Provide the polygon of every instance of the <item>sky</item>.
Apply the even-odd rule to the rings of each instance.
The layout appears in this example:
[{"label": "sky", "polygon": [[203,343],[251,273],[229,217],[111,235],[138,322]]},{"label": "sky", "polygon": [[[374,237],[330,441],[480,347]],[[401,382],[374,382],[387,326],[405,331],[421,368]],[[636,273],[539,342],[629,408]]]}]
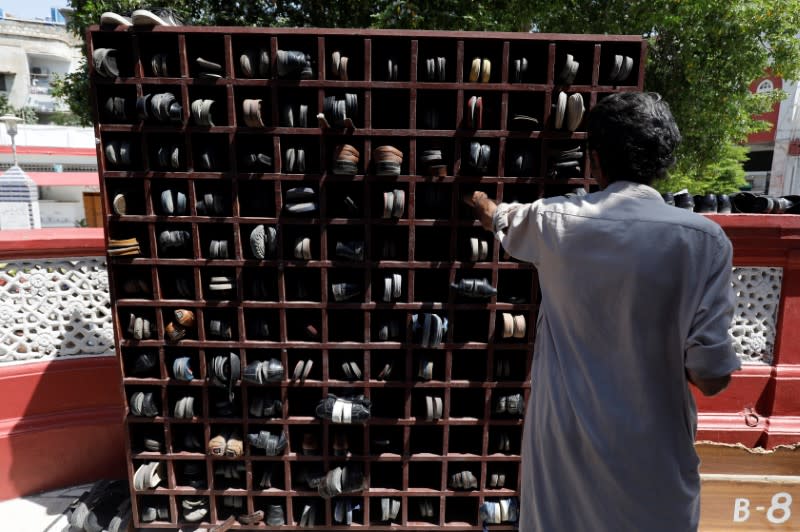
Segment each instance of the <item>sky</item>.
[{"label": "sky", "polygon": [[6,13],[13,14],[16,18],[33,19],[39,18],[43,19],[50,16],[50,8],[53,7],[59,8],[68,6],[68,0],[0,0],[0,6]]}]

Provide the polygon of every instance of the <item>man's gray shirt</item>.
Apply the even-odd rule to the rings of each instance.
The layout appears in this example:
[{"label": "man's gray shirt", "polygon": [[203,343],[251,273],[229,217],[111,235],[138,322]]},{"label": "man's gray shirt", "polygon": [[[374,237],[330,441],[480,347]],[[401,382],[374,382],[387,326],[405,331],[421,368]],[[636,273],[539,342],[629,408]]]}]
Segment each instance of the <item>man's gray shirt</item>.
[{"label": "man's gray shirt", "polygon": [[696,429],[696,409],[685,371],[690,368],[702,379],[726,376],[741,366],[728,335],[734,307],[731,273],[732,246],[720,227],[702,216],[665,204],[658,192],[646,185],[623,181],[610,184],[605,190],[584,196],[549,198],[529,204],[500,204],[493,219],[496,237],[513,257],[534,263],[538,270],[542,296],[538,319],[531,377],[532,384],[523,433],[520,531],[525,532],[678,531],[695,530],[699,520],[699,462],[693,446]]}]

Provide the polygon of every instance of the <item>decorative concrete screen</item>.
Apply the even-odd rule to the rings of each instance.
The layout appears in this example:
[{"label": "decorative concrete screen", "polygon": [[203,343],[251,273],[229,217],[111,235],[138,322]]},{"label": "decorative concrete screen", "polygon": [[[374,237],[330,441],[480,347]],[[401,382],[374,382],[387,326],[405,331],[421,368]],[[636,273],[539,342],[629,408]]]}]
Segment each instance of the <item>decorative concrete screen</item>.
[{"label": "decorative concrete screen", "polygon": [[96,355],[113,353],[114,342],[108,281],[105,258],[78,258],[29,260],[0,263],[0,362],[75,355]]},{"label": "decorative concrete screen", "polygon": [[737,353],[743,362],[768,364],[772,363],[783,272],[782,268],[770,267],[734,267],[733,272],[733,285],[736,296],[736,308],[730,332],[734,339]]}]

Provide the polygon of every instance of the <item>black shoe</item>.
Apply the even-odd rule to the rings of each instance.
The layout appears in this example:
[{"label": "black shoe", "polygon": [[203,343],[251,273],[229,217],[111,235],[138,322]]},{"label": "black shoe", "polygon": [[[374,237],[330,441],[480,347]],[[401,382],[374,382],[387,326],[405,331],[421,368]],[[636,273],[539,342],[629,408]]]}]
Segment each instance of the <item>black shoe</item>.
[{"label": "black shoe", "polygon": [[717,194],[717,213],[723,213],[727,214],[732,212],[732,208],[730,196],[726,194]]},{"label": "black shoe", "polygon": [[674,194],[674,206],[680,208],[688,210],[694,210],[694,200],[692,196],[687,192],[684,193]]},{"label": "black shoe", "polygon": [[716,213],[718,208],[717,195],[710,193],[703,195],[698,195],[694,196],[694,205],[695,203],[694,211],[700,213]]}]

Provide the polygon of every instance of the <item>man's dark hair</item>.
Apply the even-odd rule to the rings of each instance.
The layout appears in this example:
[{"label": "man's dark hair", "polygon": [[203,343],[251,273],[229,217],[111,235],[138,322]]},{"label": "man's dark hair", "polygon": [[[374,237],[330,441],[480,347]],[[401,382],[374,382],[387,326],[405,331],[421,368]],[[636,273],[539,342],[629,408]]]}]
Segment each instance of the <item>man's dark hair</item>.
[{"label": "man's dark hair", "polygon": [[589,148],[597,151],[602,169],[610,182],[624,180],[648,184],[666,176],[667,171],[675,162],[674,152],[681,140],[681,136],[668,104],[657,93],[626,92],[611,95],[600,100],[589,114],[588,129]]}]

